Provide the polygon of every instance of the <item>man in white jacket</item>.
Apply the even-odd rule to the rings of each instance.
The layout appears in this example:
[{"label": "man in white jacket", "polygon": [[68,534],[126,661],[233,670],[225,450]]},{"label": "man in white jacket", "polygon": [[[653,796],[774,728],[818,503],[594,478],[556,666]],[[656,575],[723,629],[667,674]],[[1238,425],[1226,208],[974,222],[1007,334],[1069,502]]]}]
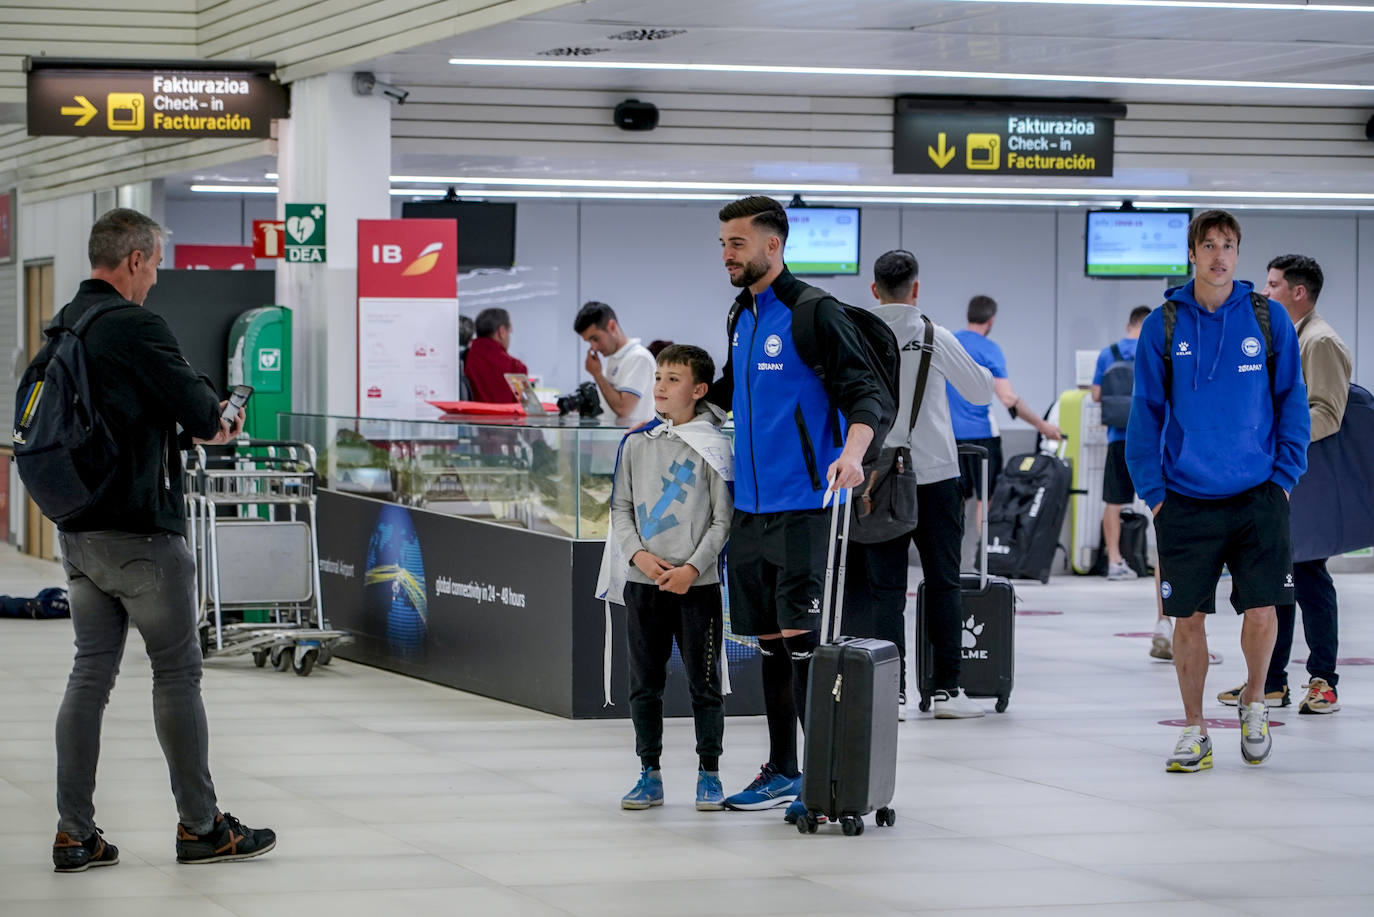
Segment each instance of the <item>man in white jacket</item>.
[{"label": "man in white jacket", "polygon": [[950,418],[946,380],[971,404],[986,405],[995,397],[992,373],[974,361],[949,330],[935,324],[931,358],[925,388],[914,429],[910,425],[918,369],[922,358],[925,322],[917,305],[918,263],[912,253],[898,249],[884,254],[875,261],[872,291],[879,304],[871,310],[890,324],[901,348],[900,404],[885,447],[908,446],[917,482],[918,524],[913,531],[885,543],[850,545],[846,605],[860,614],[856,624],[871,613],[871,635],[897,644],[902,660],[899,718],[905,719],[906,687],[905,613],[908,545],[914,540],[920,556],[925,584],[926,618],[933,648],[932,707],[936,718],[981,717],[985,711],[959,690],[962,608],[959,565],[963,526],[963,506],[957,449]]}]

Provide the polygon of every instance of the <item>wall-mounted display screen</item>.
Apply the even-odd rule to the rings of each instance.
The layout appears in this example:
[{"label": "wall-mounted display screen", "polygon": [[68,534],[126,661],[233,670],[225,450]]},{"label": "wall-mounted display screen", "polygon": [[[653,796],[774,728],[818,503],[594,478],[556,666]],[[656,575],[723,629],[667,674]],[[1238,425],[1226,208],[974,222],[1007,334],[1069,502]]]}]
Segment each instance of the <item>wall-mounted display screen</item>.
[{"label": "wall-mounted display screen", "polygon": [[801,207],[788,209],[789,234],[786,246],[786,262],[792,273],[800,275],[855,275],[859,273],[860,214],[858,208]]},{"label": "wall-mounted display screen", "polygon": [[457,250],[458,268],[460,272],[481,268],[511,268],[515,261],[516,204],[467,201],[440,201],[407,201],[402,204],[402,218],[454,219],[457,223]]},{"label": "wall-mounted display screen", "polygon": [[1087,212],[1085,273],[1088,277],[1125,278],[1185,277],[1190,273],[1187,240],[1187,228],[1191,219],[1191,210],[1129,210],[1125,211],[1091,211]]}]

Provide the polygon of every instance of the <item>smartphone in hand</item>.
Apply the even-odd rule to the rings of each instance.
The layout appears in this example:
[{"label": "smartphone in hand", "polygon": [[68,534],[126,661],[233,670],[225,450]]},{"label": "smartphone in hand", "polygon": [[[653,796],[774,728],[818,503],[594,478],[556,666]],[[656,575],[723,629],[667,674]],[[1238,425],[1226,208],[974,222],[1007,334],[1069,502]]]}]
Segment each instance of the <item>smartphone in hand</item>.
[{"label": "smartphone in hand", "polygon": [[252,386],[244,385],[236,385],[233,389],[221,417],[232,429],[240,412],[246,404],[254,390]]}]

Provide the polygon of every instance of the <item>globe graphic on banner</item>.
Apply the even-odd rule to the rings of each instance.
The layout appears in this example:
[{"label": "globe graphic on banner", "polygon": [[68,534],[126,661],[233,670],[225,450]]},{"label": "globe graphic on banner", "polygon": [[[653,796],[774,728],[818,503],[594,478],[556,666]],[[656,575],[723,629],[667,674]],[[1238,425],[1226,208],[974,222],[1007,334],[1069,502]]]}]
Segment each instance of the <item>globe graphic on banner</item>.
[{"label": "globe graphic on banner", "polygon": [[396,505],[386,505],[381,510],[367,549],[365,583],[369,618],[386,620],[386,638],[390,652],[409,661],[419,657],[425,645],[428,616],[426,584],[421,547],[409,509]]}]

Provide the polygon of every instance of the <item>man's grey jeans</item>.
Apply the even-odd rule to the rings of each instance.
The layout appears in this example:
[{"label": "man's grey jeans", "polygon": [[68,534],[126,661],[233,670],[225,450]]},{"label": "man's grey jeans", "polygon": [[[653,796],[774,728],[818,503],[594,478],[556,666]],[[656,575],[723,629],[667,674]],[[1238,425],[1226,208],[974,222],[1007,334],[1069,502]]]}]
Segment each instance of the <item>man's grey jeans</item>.
[{"label": "man's grey jeans", "polygon": [[195,835],[210,832],[218,808],[208,765],[208,725],[201,697],[202,654],[198,637],[194,559],[182,535],[105,532],[60,533],[76,647],[75,660],[56,724],[58,830],[82,840],[95,832],[93,800],[103,714],[120,667],[130,619],[141,632],[152,666],[155,729],[168,765],[180,822]]}]

